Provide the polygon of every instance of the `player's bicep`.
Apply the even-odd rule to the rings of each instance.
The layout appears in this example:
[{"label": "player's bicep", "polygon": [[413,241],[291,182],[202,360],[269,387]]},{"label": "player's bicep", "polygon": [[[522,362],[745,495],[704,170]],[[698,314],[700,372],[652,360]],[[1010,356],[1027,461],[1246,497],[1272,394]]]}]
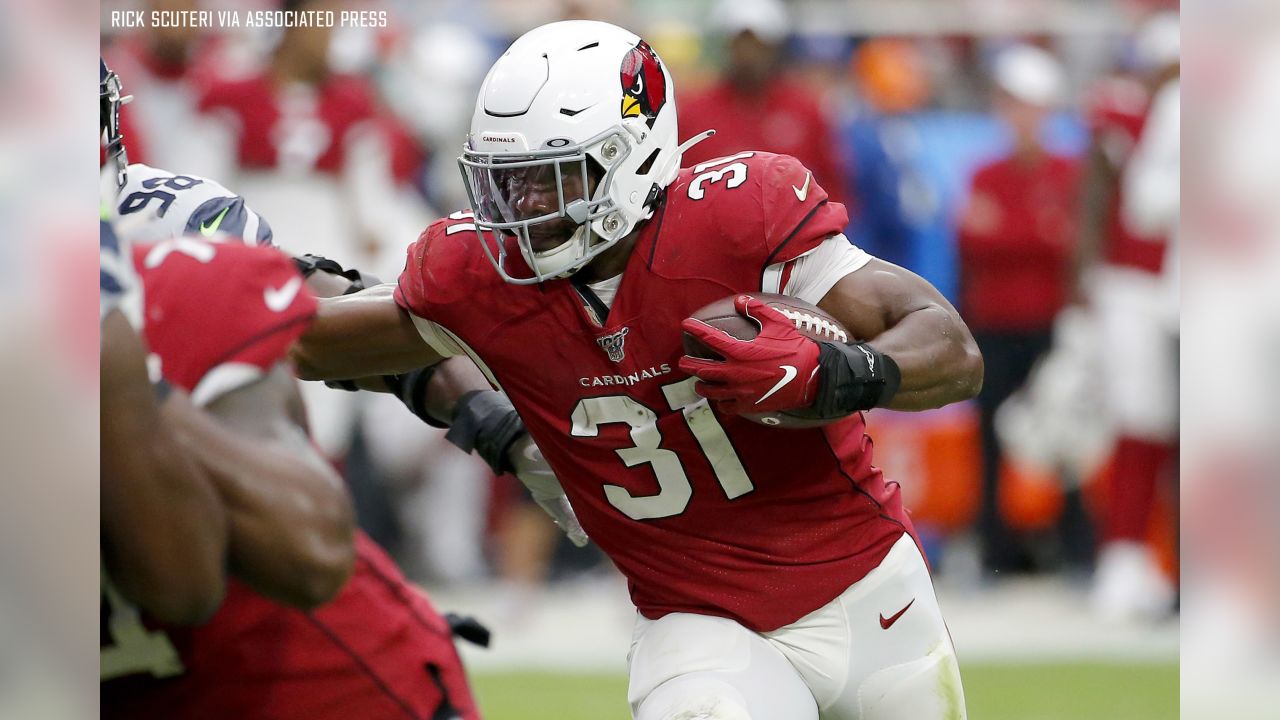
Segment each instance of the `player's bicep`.
[{"label": "player's bicep", "polygon": [[378,375],[403,373],[440,362],[445,357],[425,341],[411,315],[397,304],[393,296],[394,284],[384,284],[353,294],[321,299],[316,317],[291,352],[300,377],[310,380],[340,380]]},{"label": "player's bicep", "polygon": [[300,392],[297,383],[286,363],[277,363],[259,380],[226,393],[209,402],[205,410],[228,427],[263,441],[281,445],[296,454],[299,459],[313,459],[324,466],[324,460],[320,457],[307,437],[304,416],[298,411],[302,408]]},{"label": "player's bicep", "polygon": [[817,304],[837,319],[857,338],[864,340],[874,339],[912,313],[931,309],[959,317],[954,308],[946,298],[926,280],[909,270],[877,258],[870,258],[861,267],[838,280]]}]

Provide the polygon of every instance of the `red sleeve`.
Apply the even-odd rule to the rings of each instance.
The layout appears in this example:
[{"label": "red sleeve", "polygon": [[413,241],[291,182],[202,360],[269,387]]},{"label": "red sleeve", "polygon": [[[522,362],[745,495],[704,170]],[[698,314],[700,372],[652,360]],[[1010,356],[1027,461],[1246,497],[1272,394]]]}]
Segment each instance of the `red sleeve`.
[{"label": "red sleeve", "polygon": [[[282,360],[315,315],[317,304],[290,258],[274,248],[233,243],[212,243],[190,238],[181,238],[154,245],[135,246],[134,257],[145,291],[145,337],[152,352],[160,358],[162,375],[171,383],[191,393],[217,371],[232,373],[244,385]],[[221,393],[235,388],[222,384]]]},{"label": "red sleeve", "polygon": [[436,221],[420,234],[418,239],[407,248],[405,265],[398,279],[394,295],[395,302],[405,310],[420,317],[426,317],[426,276],[425,269],[428,249],[433,231],[441,221]]},{"label": "red sleeve", "polygon": [[825,239],[833,234],[843,232],[848,223],[848,215],[844,205],[829,200],[826,190],[821,187],[808,168],[792,157],[784,155],[766,155],[757,168],[760,172],[760,205],[763,210],[765,248],[767,252],[766,265],[792,260],[817,247]]},{"label": "red sleeve", "polygon": [[406,263],[397,283],[394,298],[399,306],[418,317],[436,320],[434,308],[450,303],[466,302],[473,287],[470,276],[477,271],[484,273],[484,278],[496,277],[488,262],[473,244],[477,242],[474,220],[469,212],[460,212],[433,222],[407,250]]}]

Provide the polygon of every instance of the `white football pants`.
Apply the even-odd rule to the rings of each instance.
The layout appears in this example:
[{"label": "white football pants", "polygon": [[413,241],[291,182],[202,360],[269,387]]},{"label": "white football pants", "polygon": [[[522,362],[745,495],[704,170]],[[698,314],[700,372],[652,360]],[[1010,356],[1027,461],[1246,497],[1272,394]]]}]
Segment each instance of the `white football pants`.
[{"label": "white football pants", "polygon": [[654,621],[638,615],[630,655],[629,702],[634,720],[965,720],[966,714],[962,685],[953,645],[939,609],[927,567],[914,541],[905,533],[878,567],[825,606],[778,630],[758,634],[729,619],[676,612]]},{"label": "white football pants", "polygon": [[[1094,290],[1103,343],[1097,352],[1106,354],[1107,372],[1102,375],[1111,414],[1119,434],[1160,442],[1172,441],[1177,435],[1179,397],[1176,334],[1176,305],[1171,306],[1166,280],[1160,276],[1135,269],[1105,265],[1097,271]],[[1168,321],[1172,313],[1175,321]]]}]

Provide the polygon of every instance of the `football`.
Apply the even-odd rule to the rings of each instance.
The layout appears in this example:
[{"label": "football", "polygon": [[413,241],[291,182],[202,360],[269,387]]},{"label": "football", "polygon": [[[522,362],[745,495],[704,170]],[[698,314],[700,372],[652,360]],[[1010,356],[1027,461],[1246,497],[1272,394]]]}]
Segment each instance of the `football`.
[{"label": "football", "polygon": [[[785,315],[792,320],[797,330],[812,340],[847,343],[851,341],[851,335],[834,317],[814,305],[794,297],[762,292],[749,294]],[[735,311],[734,299],[741,294],[733,294],[704,306],[690,316],[741,340],[752,340],[759,331],[758,325]],[[799,408],[793,410],[759,413],[743,414],[744,418],[769,427],[788,428],[810,428],[830,423],[838,419],[815,417],[808,408]],[[688,333],[683,333],[683,348],[687,356],[706,359],[722,359],[719,355]]]}]

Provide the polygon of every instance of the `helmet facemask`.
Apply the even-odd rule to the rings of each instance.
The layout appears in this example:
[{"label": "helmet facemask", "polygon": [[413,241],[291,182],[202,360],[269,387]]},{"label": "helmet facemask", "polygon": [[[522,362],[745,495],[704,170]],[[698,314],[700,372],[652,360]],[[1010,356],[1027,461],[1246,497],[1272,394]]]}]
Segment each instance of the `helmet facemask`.
[{"label": "helmet facemask", "polygon": [[108,69],[104,61],[100,61],[100,142],[106,153],[106,162],[115,166],[117,186],[124,187],[128,163],[124,140],[120,128],[120,107],[132,100],[132,96],[123,95],[121,82],[117,74]]},{"label": "helmet facemask", "polygon": [[[612,193],[617,172],[634,172],[632,133],[626,128],[619,125],[576,145],[565,139],[559,146],[530,151],[480,152],[465,146],[459,164],[475,217],[476,231],[488,257],[504,280],[516,284],[531,284],[564,277],[574,273],[626,236],[640,218],[620,207]],[[549,183],[557,194],[553,211],[525,218],[514,205],[517,185],[522,182]],[[578,226],[567,240],[550,248],[537,248],[538,236],[548,224],[567,222]],[[507,245],[502,235],[513,236],[532,274],[526,277],[514,277],[507,266]],[[497,233],[496,252],[484,238],[485,230]]]}]

